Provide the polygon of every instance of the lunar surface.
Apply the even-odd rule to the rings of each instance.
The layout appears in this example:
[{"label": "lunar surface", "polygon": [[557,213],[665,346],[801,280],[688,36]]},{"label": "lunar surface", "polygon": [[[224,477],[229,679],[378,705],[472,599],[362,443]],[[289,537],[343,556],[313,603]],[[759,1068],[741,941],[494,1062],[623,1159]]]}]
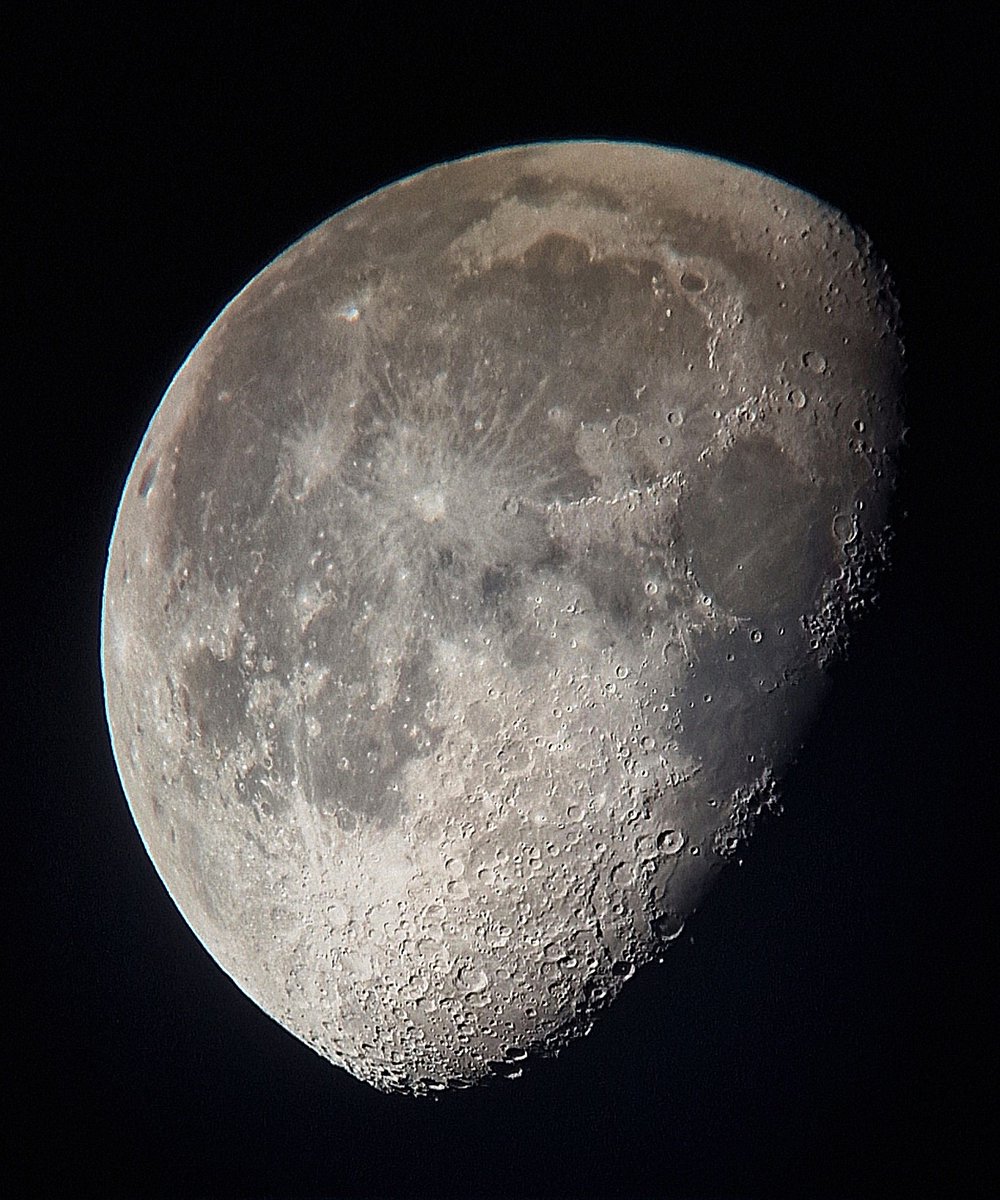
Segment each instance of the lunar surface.
[{"label": "lunar surface", "polygon": [[141,836],[171,896],[209,953],[261,1008],[322,1055],[378,1088],[420,1092],[510,1074],[585,1032],[639,966],[664,956],[724,864],[738,855],[820,708],[827,665],[870,596],[886,549],[894,456],[900,440],[901,350],[892,284],[865,236],[833,208],[768,176],[706,156],[630,143],[555,143],[500,150],[429,169],[343,210],[282,254],[230,303],[190,354],[152,419],[125,487],[108,557],[102,635],[106,706],[120,775]]}]

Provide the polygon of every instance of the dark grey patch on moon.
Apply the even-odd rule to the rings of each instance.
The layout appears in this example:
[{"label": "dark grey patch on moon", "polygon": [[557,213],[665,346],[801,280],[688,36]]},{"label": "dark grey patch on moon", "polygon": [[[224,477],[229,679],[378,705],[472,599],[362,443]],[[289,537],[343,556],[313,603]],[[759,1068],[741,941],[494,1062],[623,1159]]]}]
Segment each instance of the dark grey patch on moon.
[{"label": "dark grey patch on moon", "polygon": [[158,464],[155,459],[146,465],[140,477],[138,485],[140,497],[144,499],[147,497],[154,484]]},{"label": "dark grey patch on moon", "polygon": [[[691,491],[681,504],[681,525],[696,577],[717,603],[737,614],[762,622],[771,615],[782,615],[793,623],[798,613],[810,610],[816,603],[829,567],[832,546],[829,534],[831,503],[827,490],[810,481],[769,437],[747,437],[692,475]],[[796,563],[796,571],[788,571],[789,562]]]},{"label": "dark grey patch on moon", "polygon": [[891,289],[865,238],[829,207],[766,176],[684,152],[613,143],[564,143],[495,152],[432,169],[361,201],[302,239],[250,283],[211,326],[169,389],[141,445],[115,524],[105,590],[102,664],[115,754],[135,819],[166,886],[208,950],[257,1003],[320,1053],[379,1087],[418,1091],[519,1073],[526,1056],[551,1052],[584,1031],[635,970],[677,938],[718,868],[743,844],[819,706],[827,661],[884,550],[893,457],[899,438],[900,359]]},{"label": "dark grey patch on moon", "polygon": [[508,195],[514,199],[534,207],[543,208],[565,200],[568,193],[572,194],[596,209],[604,208],[612,212],[624,212],[622,197],[612,189],[593,184],[581,183],[578,178],[558,178],[527,174],[520,177]]}]

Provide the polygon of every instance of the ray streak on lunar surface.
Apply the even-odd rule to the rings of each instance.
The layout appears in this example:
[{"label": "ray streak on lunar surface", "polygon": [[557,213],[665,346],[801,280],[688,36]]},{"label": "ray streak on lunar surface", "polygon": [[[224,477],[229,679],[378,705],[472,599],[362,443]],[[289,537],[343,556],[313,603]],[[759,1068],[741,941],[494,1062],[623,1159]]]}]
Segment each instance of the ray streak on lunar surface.
[{"label": "ray streak on lunar surface", "polygon": [[109,553],[103,612],[103,673],[114,751],[135,822],[170,895],[211,955],[264,1010],[320,1053],[377,1087],[417,1092],[509,1074],[585,1031],[633,973],[678,936],[720,867],[740,851],[819,708],[827,660],[842,647],[851,614],[867,604],[887,542],[888,503],[899,439],[901,355],[892,287],[865,236],[827,205],[770,177],[710,157],[630,143],[556,143],[500,150],[433,168],[380,191],[336,215],[282,254],[232,301],[192,351],[152,419],[125,487]]}]

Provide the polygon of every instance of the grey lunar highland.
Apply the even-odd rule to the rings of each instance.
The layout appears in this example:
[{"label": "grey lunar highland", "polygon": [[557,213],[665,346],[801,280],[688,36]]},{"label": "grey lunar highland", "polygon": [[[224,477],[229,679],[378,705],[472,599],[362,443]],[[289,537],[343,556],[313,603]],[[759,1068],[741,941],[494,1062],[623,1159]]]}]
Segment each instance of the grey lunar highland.
[{"label": "grey lunar highland", "polygon": [[825,671],[885,554],[894,458],[901,436],[901,350],[890,282],[866,238],[837,211],[771,177],[709,157],[639,144],[552,143],[495,151],[430,169],[378,192],[333,217],[277,258],[226,307],[185,362],[151,421],[125,488],[110,549],[103,616],[103,672],[115,756],[137,827],[170,895],[210,954],[257,1004],[319,1053],[377,1087],[417,1092],[509,1074],[585,1031],[638,967],[664,954],[725,862],[737,855],[820,708]]}]

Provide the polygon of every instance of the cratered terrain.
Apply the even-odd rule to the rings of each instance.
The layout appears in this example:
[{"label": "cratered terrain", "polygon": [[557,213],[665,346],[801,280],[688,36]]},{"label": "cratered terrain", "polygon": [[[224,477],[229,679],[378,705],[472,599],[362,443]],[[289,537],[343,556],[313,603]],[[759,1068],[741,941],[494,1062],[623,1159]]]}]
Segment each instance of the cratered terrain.
[{"label": "cratered terrain", "polygon": [[342,211],[279,256],[226,307],[185,362],[151,421],[125,487],[111,544],[104,596],[103,673],[115,755],[137,827],[170,895],[215,960],[265,1011],[324,1056],[378,1087],[417,1092],[509,1074],[585,1031],[633,973],[677,938],[721,866],[738,855],[820,709],[827,673],[885,558],[895,454],[900,441],[901,350],[892,284],[864,234],[828,205],[769,176],[709,157],[641,144],[549,143],[495,151],[423,171]]}]

